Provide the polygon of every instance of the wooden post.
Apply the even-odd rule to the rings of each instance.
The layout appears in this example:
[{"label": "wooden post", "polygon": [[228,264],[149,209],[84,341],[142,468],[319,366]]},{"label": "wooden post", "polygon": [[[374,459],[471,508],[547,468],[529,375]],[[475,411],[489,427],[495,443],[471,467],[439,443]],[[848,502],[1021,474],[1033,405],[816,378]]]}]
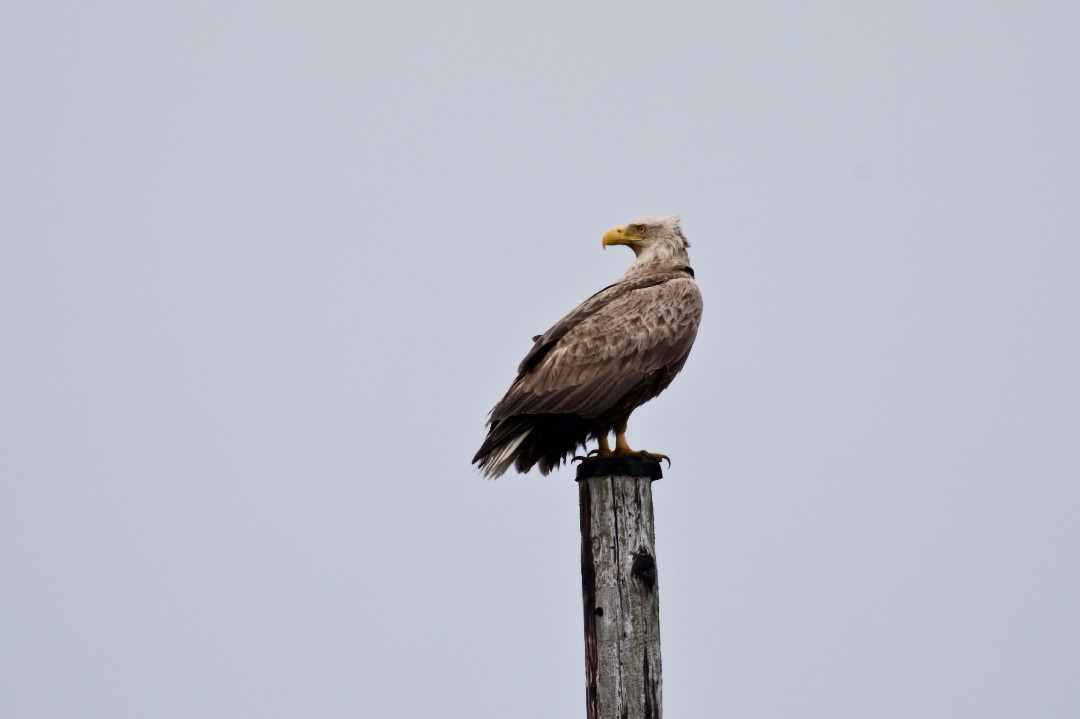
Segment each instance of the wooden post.
[{"label": "wooden post", "polygon": [[659,462],[644,458],[585,459],[578,468],[580,509],[582,582],[586,653],[587,719],[661,719],[661,668],[658,589],[654,544],[654,523],[651,483],[662,476]]}]

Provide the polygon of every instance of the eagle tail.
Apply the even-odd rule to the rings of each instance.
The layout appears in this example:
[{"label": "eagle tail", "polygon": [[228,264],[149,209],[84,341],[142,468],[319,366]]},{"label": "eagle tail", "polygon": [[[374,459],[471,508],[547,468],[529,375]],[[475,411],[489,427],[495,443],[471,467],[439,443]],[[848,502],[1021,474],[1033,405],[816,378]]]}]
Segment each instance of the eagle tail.
[{"label": "eagle tail", "polygon": [[517,450],[528,435],[530,430],[527,429],[515,435],[510,435],[507,439],[495,446],[489,448],[487,440],[474,458],[472,463],[477,463],[483,475],[489,478],[497,478],[506,472],[517,459]]},{"label": "eagle tail", "polygon": [[584,419],[577,415],[569,414],[541,414],[537,415],[517,415],[501,420],[492,420],[488,436],[473,460],[485,476],[496,479],[513,466],[520,473],[528,472],[534,465],[538,465],[542,474],[546,475],[559,466],[581,446],[585,444],[589,434]]}]

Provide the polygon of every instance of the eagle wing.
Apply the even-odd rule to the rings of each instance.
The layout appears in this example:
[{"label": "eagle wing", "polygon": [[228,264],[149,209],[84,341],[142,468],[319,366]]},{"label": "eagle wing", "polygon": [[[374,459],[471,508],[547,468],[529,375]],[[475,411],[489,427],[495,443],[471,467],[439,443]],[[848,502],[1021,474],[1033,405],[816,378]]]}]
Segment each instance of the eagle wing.
[{"label": "eagle wing", "polygon": [[694,280],[681,272],[669,272],[614,284],[595,294],[536,339],[532,349],[521,363],[518,376],[504,398],[491,412],[491,422],[522,414],[571,413],[587,418],[596,417],[613,406],[652,373],[667,369],[673,376],[681,367],[692,346],[700,321],[702,305],[700,293]]}]

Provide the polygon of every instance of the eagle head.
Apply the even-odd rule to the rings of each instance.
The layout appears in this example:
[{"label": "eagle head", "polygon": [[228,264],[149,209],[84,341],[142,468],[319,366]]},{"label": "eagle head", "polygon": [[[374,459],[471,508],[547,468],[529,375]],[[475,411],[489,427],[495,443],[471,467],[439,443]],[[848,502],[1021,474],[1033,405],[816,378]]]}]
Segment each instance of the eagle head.
[{"label": "eagle head", "polygon": [[610,245],[625,245],[631,248],[640,261],[646,257],[659,259],[685,255],[685,249],[691,245],[681,230],[678,216],[658,216],[642,218],[623,226],[612,228],[605,233],[601,244],[605,248]]}]

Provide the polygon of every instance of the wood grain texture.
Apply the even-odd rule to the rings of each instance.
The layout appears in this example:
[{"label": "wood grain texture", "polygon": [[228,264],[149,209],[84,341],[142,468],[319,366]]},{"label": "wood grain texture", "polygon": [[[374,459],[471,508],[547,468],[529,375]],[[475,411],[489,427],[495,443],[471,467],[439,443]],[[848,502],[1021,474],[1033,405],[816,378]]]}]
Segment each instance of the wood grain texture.
[{"label": "wood grain texture", "polygon": [[586,652],[587,713],[588,719],[661,719],[661,670],[658,587],[654,542],[654,527],[651,479],[646,477],[598,476],[579,480],[583,598]]}]

